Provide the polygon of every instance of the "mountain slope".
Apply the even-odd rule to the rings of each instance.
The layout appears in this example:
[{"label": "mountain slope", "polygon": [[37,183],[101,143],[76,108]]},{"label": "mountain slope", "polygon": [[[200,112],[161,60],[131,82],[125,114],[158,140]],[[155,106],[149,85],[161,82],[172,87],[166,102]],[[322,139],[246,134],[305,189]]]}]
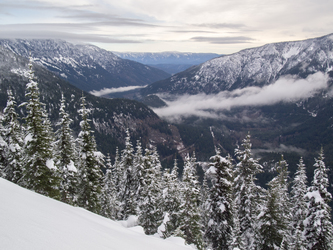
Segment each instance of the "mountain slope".
[{"label": "mountain slope", "polygon": [[[106,153],[115,154],[117,146],[122,148],[126,135],[125,130],[129,127],[133,141],[140,138],[145,147],[149,142],[156,145],[163,144],[171,150],[176,149],[180,140],[179,135],[174,135],[170,129],[166,122],[162,121],[150,108],[139,102],[131,100],[121,99],[108,99],[96,97],[88,93],[84,93],[87,101],[87,107],[91,110],[92,127],[95,131],[95,135],[99,151]],[[76,133],[80,130],[79,124],[80,118],[77,111],[80,107],[80,98],[83,92],[39,65],[34,65],[33,69],[39,85],[41,102],[45,103],[51,120],[54,123],[58,120],[61,95],[63,93],[68,104],[67,109],[74,122],[72,127]],[[27,75],[28,69],[28,59],[21,57],[6,49],[0,47],[0,110],[2,111],[6,104],[7,100],[7,90],[11,89],[15,97],[18,105],[25,101],[25,88],[28,81]],[[20,108],[20,114],[24,113],[24,108]]]},{"label": "mountain slope", "polygon": [[0,198],[2,202],[0,204],[0,248],[8,250],[19,250],[23,249],[28,250],[64,250],[85,249],[89,250],[93,249],[98,250],[125,250],[139,250],[154,249],[167,250],[172,249],[177,250],[194,249],[189,246],[185,246],[182,239],[174,238],[165,240],[152,236],[148,236],[143,233],[143,229],[139,227],[125,228],[118,222],[97,215],[78,207],[74,207],[41,195],[20,187],[6,180],[0,178]]},{"label": "mountain slope", "polygon": [[232,90],[252,86],[262,86],[270,84],[285,75],[296,75],[303,78],[318,71],[325,72],[331,71],[333,66],[333,34],[322,37],[303,41],[268,44],[261,47],[248,49],[241,51],[237,53],[213,59],[202,64],[175,75],[167,79],[152,84],[142,91],[145,94],[159,93],[182,94],[215,93],[226,90]]},{"label": "mountain slope", "polygon": [[114,52],[115,54],[124,59],[128,59],[154,67],[163,70],[168,73],[173,74],[183,71],[191,67],[191,66],[200,64],[209,60],[216,57],[221,56],[214,53],[193,53],[187,52],[189,53],[183,52],[159,52],[155,53],[151,52]]},{"label": "mountain slope", "polygon": [[86,91],[99,90],[105,88],[111,88],[129,86],[143,86],[162,79],[169,77],[170,75],[163,71],[133,61],[121,59],[111,52],[104,50],[92,45],[76,45],[60,40],[34,40],[15,39],[11,40],[0,40],[0,45],[23,57],[29,57],[30,52],[36,63],[43,66],[68,81],[75,86]]}]

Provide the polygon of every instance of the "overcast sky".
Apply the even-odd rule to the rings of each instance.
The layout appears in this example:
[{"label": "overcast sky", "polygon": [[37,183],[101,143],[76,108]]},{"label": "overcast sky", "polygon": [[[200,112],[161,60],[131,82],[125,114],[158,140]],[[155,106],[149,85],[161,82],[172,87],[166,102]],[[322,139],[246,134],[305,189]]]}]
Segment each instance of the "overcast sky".
[{"label": "overcast sky", "polygon": [[293,41],[322,36],[333,32],[333,0],[205,0],[69,0],[42,0],[38,1],[0,0],[0,38],[57,38],[67,40],[71,42],[90,43],[111,51],[155,52],[168,51],[197,52],[212,52],[222,54],[230,54],[245,48],[256,47],[268,43],[284,41]]}]

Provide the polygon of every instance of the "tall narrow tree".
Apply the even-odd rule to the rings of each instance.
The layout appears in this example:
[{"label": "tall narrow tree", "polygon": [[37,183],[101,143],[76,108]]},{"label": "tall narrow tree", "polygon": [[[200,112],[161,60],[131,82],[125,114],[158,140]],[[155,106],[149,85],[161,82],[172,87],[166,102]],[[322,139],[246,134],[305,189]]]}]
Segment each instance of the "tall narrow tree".
[{"label": "tall narrow tree", "polygon": [[38,84],[35,80],[34,73],[32,69],[32,59],[30,59],[29,66],[29,81],[26,86],[26,94],[27,102],[22,104],[26,107],[27,114],[25,118],[26,122],[26,128],[27,134],[25,138],[25,143],[24,147],[25,157],[24,162],[25,162],[22,181],[22,185],[39,193],[55,198],[59,198],[59,180],[57,171],[58,171],[54,163],[53,147],[54,145],[54,138],[46,110],[45,109],[45,105],[40,102]]},{"label": "tall narrow tree", "polygon": [[225,158],[221,156],[219,151],[217,149],[216,155],[210,158],[211,162],[210,167],[214,168],[215,176],[213,180],[213,185],[210,191],[210,195],[209,200],[210,208],[209,212],[210,218],[206,232],[207,237],[209,238],[212,243],[212,249],[227,249],[230,242],[232,242],[231,236],[233,224],[232,204],[233,194],[233,174],[232,176],[233,167],[229,157]]},{"label": "tall narrow tree", "polygon": [[305,221],[305,234],[307,238],[307,248],[312,250],[316,249],[327,250],[333,248],[332,239],[333,241],[333,228],[331,220],[331,209],[328,203],[332,200],[332,196],[327,190],[329,183],[327,174],[328,170],[325,165],[324,160],[324,156],[323,149],[321,149],[319,156],[315,161],[314,167],[315,167],[313,180],[308,192],[306,196],[308,199],[308,213],[307,217]]},{"label": "tall narrow tree", "polygon": [[79,183],[77,166],[77,162],[75,148],[75,142],[70,125],[72,121],[65,109],[66,107],[66,101],[63,94],[62,96],[59,113],[60,117],[59,121],[56,125],[60,127],[56,132],[56,139],[57,139],[55,147],[56,157],[56,164],[59,169],[61,182],[60,187],[61,201],[71,204],[76,204],[77,200],[78,183]]},{"label": "tall narrow tree", "polygon": [[199,208],[200,190],[199,183],[197,179],[196,168],[196,159],[193,152],[192,158],[188,154],[185,159],[185,163],[184,167],[182,183],[183,201],[180,207],[179,218],[179,225],[176,230],[176,234],[183,237],[186,241],[187,244],[193,244],[199,249],[204,249],[203,235]]},{"label": "tall narrow tree", "polygon": [[80,179],[78,195],[78,205],[91,211],[99,214],[100,208],[100,197],[102,185],[102,178],[103,174],[101,169],[103,166],[104,157],[96,148],[96,144],[94,136],[89,123],[90,119],[88,118],[89,112],[86,106],[86,101],[84,95],[81,98],[81,109],[78,111],[82,119],[80,123],[81,130],[78,136],[77,140],[78,144],[79,166],[79,173]]},{"label": "tall narrow tree", "polygon": [[235,188],[234,188],[236,204],[239,210],[238,211],[241,235],[246,248],[249,249],[254,249],[256,246],[256,237],[258,229],[257,226],[257,217],[261,211],[260,202],[263,198],[259,196],[263,193],[263,189],[255,184],[256,175],[262,171],[262,166],[257,162],[259,160],[253,159],[251,149],[252,145],[250,139],[250,134],[248,134],[244,140],[242,144],[243,150],[236,148],[235,153],[236,156],[239,161],[236,166],[235,171]]},{"label": "tall narrow tree", "polygon": [[304,236],[304,222],[306,218],[308,212],[307,207],[305,196],[307,192],[307,182],[306,169],[302,158],[300,158],[297,171],[296,171],[291,190],[291,203],[292,205],[291,210],[293,213],[291,220],[291,224],[290,226],[292,230],[292,241],[291,248],[297,250],[305,250],[307,246],[306,243],[306,239]]},{"label": "tall narrow tree", "polygon": [[4,110],[2,120],[3,126],[1,130],[1,135],[5,143],[2,152],[4,160],[4,167],[3,172],[6,179],[11,181],[15,183],[19,183],[23,173],[23,160],[22,162],[23,153],[22,151],[24,142],[23,139],[23,134],[22,127],[18,120],[18,115],[15,110],[16,106],[16,102],[11,90],[7,90],[8,96],[7,105]]}]

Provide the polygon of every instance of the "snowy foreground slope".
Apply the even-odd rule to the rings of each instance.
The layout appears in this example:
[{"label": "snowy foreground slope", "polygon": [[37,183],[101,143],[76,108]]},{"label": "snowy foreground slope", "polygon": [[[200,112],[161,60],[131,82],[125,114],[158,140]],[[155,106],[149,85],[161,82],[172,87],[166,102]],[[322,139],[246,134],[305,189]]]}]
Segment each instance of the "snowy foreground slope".
[{"label": "snowy foreground slope", "polygon": [[0,249],[13,250],[43,250],[47,249],[64,250],[86,250],[100,250],[104,249],[113,250],[129,250],[133,249],[140,250],[149,250],[154,249],[163,250],[194,249],[189,246],[184,245],[183,240],[176,238],[164,240],[160,238],[145,235],[140,227],[126,228],[119,223],[89,212],[81,208],[71,206],[43,196],[20,187],[10,182],[0,178]]}]

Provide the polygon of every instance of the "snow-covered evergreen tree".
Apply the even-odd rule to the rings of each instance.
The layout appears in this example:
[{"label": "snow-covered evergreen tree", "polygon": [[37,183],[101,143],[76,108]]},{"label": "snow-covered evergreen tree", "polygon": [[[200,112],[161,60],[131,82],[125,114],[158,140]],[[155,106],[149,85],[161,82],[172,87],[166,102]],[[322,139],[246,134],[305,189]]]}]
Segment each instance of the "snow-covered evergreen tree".
[{"label": "snow-covered evergreen tree", "polygon": [[81,98],[81,109],[78,111],[82,119],[80,123],[81,131],[80,131],[77,139],[78,145],[78,168],[79,172],[80,180],[78,191],[78,205],[92,212],[99,213],[100,209],[100,197],[102,186],[102,178],[103,174],[101,169],[104,165],[104,158],[103,154],[96,149],[96,144],[94,136],[89,123],[90,119],[88,118],[89,112],[86,106],[86,101],[84,95]]},{"label": "snow-covered evergreen tree", "polygon": [[24,149],[25,154],[24,157],[24,168],[22,180],[22,185],[30,189],[47,196],[55,198],[59,198],[59,185],[58,170],[54,163],[54,157],[53,153],[54,145],[54,138],[53,133],[47,113],[44,106],[40,101],[38,84],[35,80],[32,68],[32,61],[30,58],[29,67],[29,81],[26,86],[26,94],[27,102],[23,104],[26,108],[27,114],[25,118],[26,122],[26,133]]},{"label": "snow-covered evergreen tree", "polygon": [[23,173],[23,161],[22,163],[23,152],[22,151],[24,142],[23,141],[23,134],[22,127],[18,120],[18,115],[15,110],[16,106],[16,102],[11,90],[7,90],[8,96],[7,105],[4,110],[2,120],[3,125],[1,129],[1,135],[5,143],[1,151],[3,159],[3,170],[4,178],[15,183],[19,183]]},{"label": "snow-covered evergreen tree", "polygon": [[136,150],[133,161],[134,182],[133,189],[136,190],[135,196],[136,200],[137,205],[139,201],[141,196],[142,189],[144,185],[144,180],[144,159],[141,142],[138,139],[137,141]]},{"label": "snow-covered evergreen tree", "polygon": [[288,165],[286,161],[282,157],[277,168],[278,176],[274,177],[268,184],[269,188],[267,196],[267,200],[266,205],[259,217],[260,232],[261,238],[261,245],[260,243],[262,249],[290,249],[290,213],[290,201],[288,191]]},{"label": "snow-covered evergreen tree", "polygon": [[136,175],[134,167],[134,150],[130,138],[129,130],[127,128],[126,133],[127,135],[125,139],[125,149],[122,150],[121,157],[119,164],[121,165],[119,169],[123,170],[123,176],[120,185],[120,199],[122,203],[121,208],[122,219],[127,219],[129,215],[137,215],[137,199],[136,195],[137,191],[133,188],[138,186],[137,185]]},{"label": "snow-covered evergreen tree", "polygon": [[211,162],[210,167],[214,169],[215,175],[213,181],[213,185],[210,191],[209,204],[210,205],[209,214],[210,219],[206,231],[206,235],[210,240],[212,244],[212,249],[227,249],[230,242],[232,242],[231,236],[233,224],[232,204],[233,194],[233,174],[232,176],[233,167],[229,157],[225,158],[221,156],[218,149],[215,156],[210,157]]},{"label": "snow-covered evergreen tree", "polygon": [[75,148],[75,142],[70,125],[72,121],[65,109],[66,107],[66,102],[63,94],[62,96],[59,113],[60,117],[59,121],[56,125],[60,127],[56,132],[56,139],[57,139],[55,147],[56,163],[59,169],[61,182],[60,185],[60,193],[62,201],[71,204],[76,204],[77,198],[78,185],[79,181],[78,177],[77,162]]},{"label": "snow-covered evergreen tree", "polygon": [[175,159],[173,168],[171,172],[165,170],[163,177],[163,204],[164,216],[166,217],[165,230],[162,232],[165,238],[169,237],[172,235],[179,225],[179,217],[180,205],[183,198],[183,194],[181,193],[180,182],[178,178],[178,169],[177,160]]},{"label": "snow-covered evergreen tree", "polygon": [[138,223],[143,227],[146,234],[151,235],[157,233],[158,226],[162,223],[163,217],[162,197],[161,188],[161,166],[157,152],[155,147],[151,149],[146,149],[143,166],[144,166],[143,173],[144,180],[142,184],[140,195],[139,212]]},{"label": "snow-covered evergreen tree", "polygon": [[290,227],[292,230],[292,241],[291,248],[297,250],[303,250],[307,249],[306,240],[304,236],[304,221],[306,217],[307,213],[307,205],[306,201],[305,196],[307,192],[307,182],[306,169],[302,158],[300,158],[297,171],[296,171],[291,190],[291,210],[293,214],[291,218],[291,223]]},{"label": "snow-covered evergreen tree", "polygon": [[111,219],[117,219],[120,208],[120,203],[117,198],[116,186],[115,185],[114,171],[112,171],[112,166],[110,156],[108,153],[106,160],[106,172],[103,178],[103,185],[101,199],[101,211],[100,213],[101,215]]},{"label": "snow-covered evergreen tree", "polygon": [[333,243],[332,245],[333,237],[333,228],[331,218],[331,209],[328,203],[332,198],[331,194],[326,190],[329,185],[328,176],[327,174],[328,170],[325,165],[324,160],[324,156],[323,149],[321,149],[318,159],[315,159],[314,169],[314,175],[311,187],[310,186],[306,195],[308,202],[308,212],[307,217],[305,221],[305,233],[307,240],[307,249],[318,249],[324,250],[333,249]]},{"label": "snow-covered evergreen tree", "polygon": [[209,240],[206,234],[205,233],[207,230],[209,224],[208,224],[210,220],[210,211],[209,190],[207,178],[206,174],[204,174],[203,182],[202,184],[200,198],[200,203],[199,207],[201,215],[201,219],[202,229],[203,235],[204,245],[207,249],[207,247],[209,244]]},{"label": "snow-covered evergreen tree", "polygon": [[192,158],[188,155],[186,156],[185,161],[182,182],[182,187],[183,199],[182,203],[180,207],[179,218],[179,225],[175,232],[175,234],[184,238],[187,244],[193,244],[199,249],[204,249],[203,235],[201,222],[199,206],[200,194],[200,188],[196,172],[196,159],[193,152]]},{"label": "snow-covered evergreen tree", "polygon": [[235,171],[235,178],[234,180],[235,184],[234,188],[236,204],[238,208],[239,219],[241,235],[246,249],[254,249],[257,243],[256,238],[258,229],[257,222],[257,217],[261,209],[261,205],[263,198],[262,196],[263,192],[262,188],[255,184],[256,175],[262,171],[262,167],[255,158],[253,160],[251,149],[252,145],[250,139],[250,134],[248,134],[242,144],[243,150],[236,148],[235,153],[236,156],[239,161],[236,166]]}]

